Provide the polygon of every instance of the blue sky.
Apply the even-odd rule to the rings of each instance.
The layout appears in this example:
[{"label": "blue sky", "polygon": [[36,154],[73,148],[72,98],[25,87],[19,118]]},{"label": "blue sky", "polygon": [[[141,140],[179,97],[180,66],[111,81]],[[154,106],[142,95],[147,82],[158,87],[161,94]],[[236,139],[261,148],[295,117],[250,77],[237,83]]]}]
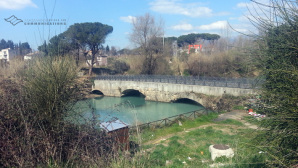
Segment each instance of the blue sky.
[{"label": "blue sky", "polygon": [[[106,40],[104,45],[115,46],[119,48],[133,47],[128,38],[132,28],[131,23],[135,17],[149,13],[158,19],[162,19],[164,22],[165,36],[177,36],[190,33],[211,33],[222,34],[227,22],[235,29],[245,33],[254,29],[245,17],[248,13],[247,8],[252,3],[248,0],[154,0],[115,0],[113,1],[107,0],[25,0],[0,0],[0,39],[11,40],[15,42],[28,42],[34,50],[45,40],[47,40],[53,36],[65,31],[71,25],[75,23],[92,22],[99,22],[113,26],[114,30]],[[24,22],[32,20],[43,20],[47,18],[52,19],[66,20],[66,25],[54,25],[50,26],[34,25],[25,25]],[[13,15],[24,21],[19,23],[14,26],[4,20]]]}]

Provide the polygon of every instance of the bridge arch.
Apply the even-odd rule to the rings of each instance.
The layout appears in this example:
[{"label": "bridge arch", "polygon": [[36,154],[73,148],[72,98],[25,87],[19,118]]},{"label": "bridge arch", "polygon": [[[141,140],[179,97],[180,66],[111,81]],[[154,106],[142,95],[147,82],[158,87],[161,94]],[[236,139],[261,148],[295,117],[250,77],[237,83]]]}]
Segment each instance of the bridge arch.
[{"label": "bridge arch", "polygon": [[188,98],[179,98],[175,100],[173,100],[170,102],[177,103],[183,103],[196,105],[203,106],[202,104],[192,99]]},{"label": "bridge arch", "polygon": [[139,90],[133,89],[127,89],[121,92],[121,97],[132,96],[136,96],[145,98],[147,96],[145,95],[141,92]]},{"label": "bridge arch", "polygon": [[101,95],[105,95],[104,94],[102,91],[98,90],[93,90],[92,89],[91,94]]}]

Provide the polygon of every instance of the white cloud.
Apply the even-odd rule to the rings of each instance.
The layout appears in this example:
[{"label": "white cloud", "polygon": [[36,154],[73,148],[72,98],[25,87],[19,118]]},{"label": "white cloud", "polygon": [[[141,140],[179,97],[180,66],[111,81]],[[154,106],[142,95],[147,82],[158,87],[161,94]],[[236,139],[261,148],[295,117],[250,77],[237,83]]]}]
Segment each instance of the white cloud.
[{"label": "white cloud", "polygon": [[120,21],[121,20],[128,23],[133,23],[134,20],[135,22],[136,18],[137,17],[131,16],[127,16],[125,17],[120,17]]},{"label": "white cloud", "polygon": [[222,29],[226,27],[227,25],[227,21],[216,21],[218,22],[210,23],[212,24],[198,26],[197,28],[201,30],[209,30]]},{"label": "white cloud", "polygon": [[187,16],[192,17],[196,17],[209,16],[213,15],[211,9],[207,7],[202,6],[200,3],[179,3],[178,0],[156,0],[150,3],[150,9],[156,12],[170,14],[178,14]]},{"label": "white cloud", "polygon": [[238,3],[237,6],[239,8],[245,8],[249,6],[251,4],[244,2],[240,2],[242,3]]},{"label": "white cloud", "polygon": [[0,9],[10,9],[15,10],[24,8],[29,7],[33,7],[37,8],[37,5],[35,4],[30,0],[0,0]]},{"label": "white cloud", "polygon": [[181,24],[179,24],[171,27],[171,29],[176,30],[180,30],[187,31],[195,29],[194,28],[191,24],[185,23]]}]

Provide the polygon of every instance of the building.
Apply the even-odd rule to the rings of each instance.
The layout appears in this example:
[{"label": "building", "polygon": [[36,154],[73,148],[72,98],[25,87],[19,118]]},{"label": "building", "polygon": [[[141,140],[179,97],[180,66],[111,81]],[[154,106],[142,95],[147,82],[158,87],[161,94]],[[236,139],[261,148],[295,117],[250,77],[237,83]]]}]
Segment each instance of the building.
[{"label": "building", "polygon": [[197,52],[202,51],[202,44],[197,44],[199,45],[188,45],[188,54],[190,54],[190,49],[193,49],[191,48],[195,49],[195,53],[199,53]]},{"label": "building", "polygon": [[27,60],[30,60],[37,57],[42,56],[43,56],[41,52],[37,51],[33,52],[31,52],[25,55],[24,58],[25,62]]},{"label": "building", "polygon": [[107,56],[103,55],[99,56],[97,56],[96,59],[96,66],[107,66],[108,62],[107,60]]},{"label": "building", "polygon": [[129,131],[128,124],[125,123],[119,120],[113,120],[115,121],[105,122],[101,123],[100,126],[103,130],[107,132],[107,133],[112,139],[114,143],[114,148],[119,149],[119,146],[121,150],[129,150]]},{"label": "building", "polygon": [[8,62],[14,58],[15,56],[16,58],[16,51],[14,50],[12,50],[9,48],[5,49],[2,49],[0,52],[0,60],[3,62]]},{"label": "building", "polygon": [[[100,56],[95,56],[95,60],[93,64],[93,66],[107,66],[108,65],[107,56],[103,55],[98,55]],[[87,65],[91,64],[91,60],[87,60]]]}]

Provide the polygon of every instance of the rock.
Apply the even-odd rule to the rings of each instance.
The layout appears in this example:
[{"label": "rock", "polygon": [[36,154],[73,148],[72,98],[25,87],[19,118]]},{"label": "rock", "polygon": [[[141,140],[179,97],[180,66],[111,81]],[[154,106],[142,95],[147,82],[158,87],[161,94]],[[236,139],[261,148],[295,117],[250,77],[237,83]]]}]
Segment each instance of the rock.
[{"label": "rock", "polygon": [[166,160],[166,166],[168,166],[172,164],[172,161],[170,160]]},{"label": "rock", "polygon": [[234,156],[234,152],[233,151],[229,146],[220,144],[216,144],[218,145],[211,145],[209,146],[209,150],[211,153],[211,157],[213,161],[214,161],[216,157],[226,156],[228,158],[232,158]]},{"label": "rock", "polygon": [[178,119],[179,126],[182,126],[182,124]]}]

